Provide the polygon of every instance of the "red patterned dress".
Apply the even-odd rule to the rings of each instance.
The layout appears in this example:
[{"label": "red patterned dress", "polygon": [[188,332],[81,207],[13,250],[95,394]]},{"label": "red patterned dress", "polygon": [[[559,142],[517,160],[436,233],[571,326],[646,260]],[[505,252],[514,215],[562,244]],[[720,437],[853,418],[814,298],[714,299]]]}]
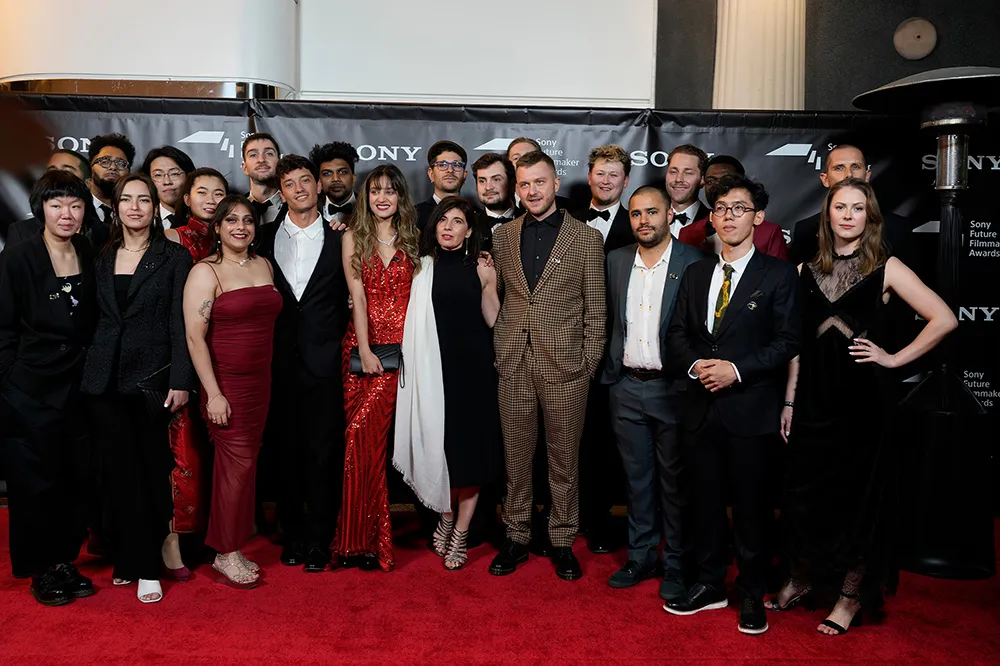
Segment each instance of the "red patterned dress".
[{"label": "red patterned dress", "polygon": [[[169,426],[169,441],[176,465],[171,474],[171,484],[174,508],[173,515],[173,531],[179,533],[203,532],[207,524],[207,512],[209,504],[211,453],[208,446],[206,428],[195,406],[186,405],[176,413]],[[185,226],[174,227],[179,236],[180,244],[190,252],[195,263],[203,259],[211,252],[212,240],[208,225],[192,217]]]},{"label": "red patterned dress", "polygon": [[[334,553],[342,556],[375,555],[382,569],[389,572],[394,566],[386,475],[388,434],[394,417],[398,376],[396,372],[385,372],[382,376],[350,374],[350,350],[358,345],[354,325],[351,321],[343,345],[343,367],[345,408],[347,421],[343,495],[336,536],[332,546]],[[378,255],[362,267],[362,280],[367,300],[369,341],[371,345],[401,343],[414,266],[401,250],[397,251],[387,267]]]}]

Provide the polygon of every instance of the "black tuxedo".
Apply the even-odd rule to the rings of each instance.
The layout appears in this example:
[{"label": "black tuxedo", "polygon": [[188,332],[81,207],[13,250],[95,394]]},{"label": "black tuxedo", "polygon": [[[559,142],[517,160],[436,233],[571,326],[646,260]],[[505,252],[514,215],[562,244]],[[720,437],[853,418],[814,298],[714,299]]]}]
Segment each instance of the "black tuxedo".
[{"label": "black tuxedo", "polygon": [[195,390],[198,382],[188,351],[183,314],[183,290],[192,262],[190,254],[186,249],[161,237],[154,240],[140,261],[130,283],[126,307],[121,311],[116,297],[114,279],[115,252],[102,252],[95,261],[95,279],[100,313],[92,344],[87,353],[81,392],[98,396],[109,390],[127,394],[138,394],[137,383],[165,366],[170,365],[169,388],[176,390]]},{"label": "black tuxedo", "polygon": [[694,531],[699,563],[698,582],[721,587],[725,580],[727,539],[726,497],[731,499],[739,575],[737,582],[743,593],[760,599],[763,595],[768,560],[765,541],[773,514],[766,489],[769,454],[778,430],[788,363],[799,351],[801,335],[797,272],[793,265],[755,250],[738,281],[716,335],[707,326],[711,279],[721,259],[714,258],[695,263],[686,270],[668,333],[672,357],[679,372],[686,373],[700,358],[733,362],[742,381],[712,394],[696,379],[690,379],[683,411],[686,453],[694,506]]},{"label": "black tuxedo", "polygon": [[296,298],[280,264],[274,258],[276,236],[285,233],[281,221],[263,228],[259,252],[273,263],[275,285],[285,302],[275,325],[272,401],[265,438],[268,455],[276,458],[278,473],[277,483],[278,519],[285,533],[286,545],[297,544],[326,550],[333,537],[341,494],[343,471],[345,419],[342,380],[342,342],[350,316],[347,285],[341,257],[342,233],[332,230],[322,218],[323,244],[319,257],[300,299]]},{"label": "black tuxedo", "polygon": [[[627,205],[623,199],[614,218],[611,222],[611,227],[604,242],[605,255],[615,250],[636,243],[631,227]],[[586,222],[588,218],[589,205],[571,214],[577,219]]]},{"label": "black tuxedo", "polygon": [[[884,214],[884,240],[890,255],[898,258],[909,267],[915,268],[915,254],[913,249],[911,225],[905,218],[890,212]],[[819,242],[818,238],[820,219],[820,212],[812,216],[799,221],[794,226],[792,230],[792,242],[789,250],[791,262],[796,265],[809,262],[817,255]]]}]

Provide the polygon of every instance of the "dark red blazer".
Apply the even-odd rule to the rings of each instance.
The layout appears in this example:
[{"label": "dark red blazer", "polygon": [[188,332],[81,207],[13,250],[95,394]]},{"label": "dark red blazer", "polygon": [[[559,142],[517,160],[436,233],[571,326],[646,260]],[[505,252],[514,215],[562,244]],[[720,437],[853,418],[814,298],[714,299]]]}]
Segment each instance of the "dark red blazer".
[{"label": "dark red blazer", "polygon": [[[754,229],[754,246],[763,253],[787,261],[789,260],[789,252],[781,228],[778,224],[765,220]],[[706,217],[689,224],[682,228],[678,238],[681,242],[698,248],[710,253],[714,252],[713,244],[707,241],[707,226],[710,220]]]}]

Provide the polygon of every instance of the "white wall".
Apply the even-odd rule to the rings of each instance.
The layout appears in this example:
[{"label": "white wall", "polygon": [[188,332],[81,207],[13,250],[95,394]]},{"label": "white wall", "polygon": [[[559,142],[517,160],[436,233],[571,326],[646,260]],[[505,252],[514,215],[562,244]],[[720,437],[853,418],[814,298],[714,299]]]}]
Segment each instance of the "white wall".
[{"label": "white wall", "polygon": [[297,6],[294,0],[172,0],[165,2],[150,0],[3,0],[0,4],[0,81],[43,79],[97,79],[239,81],[297,89]]},{"label": "white wall", "polygon": [[304,99],[374,102],[423,102],[516,105],[554,105],[646,108],[653,106],[657,0],[300,0],[300,97]]}]

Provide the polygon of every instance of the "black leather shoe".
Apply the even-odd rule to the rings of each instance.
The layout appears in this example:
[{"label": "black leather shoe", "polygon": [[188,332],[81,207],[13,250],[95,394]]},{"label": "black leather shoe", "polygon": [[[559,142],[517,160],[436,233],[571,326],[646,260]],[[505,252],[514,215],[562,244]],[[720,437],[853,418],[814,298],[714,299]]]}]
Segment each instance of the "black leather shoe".
[{"label": "black leather shoe", "polygon": [[725,608],[728,604],[725,588],[700,583],[696,583],[691,589],[686,596],[676,600],[667,602],[663,607],[667,612],[677,615],[690,615],[704,610],[708,610]]},{"label": "black leather shoe", "polygon": [[656,577],[661,572],[658,563],[644,568],[635,561],[629,559],[622,568],[611,576],[608,582],[609,586],[619,589],[623,589],[632,587],[645,580]]},{"label": "black leather shoe", "polygon": [[687,596],[687,591],[681,571],[677,569],[667,568],[664,572],[663,578],[660,585],[659,594],[660,598],[667,602],[676,601],[682,599]]},{"label": "black leather shoe", "polygon": [[529,542],[527,548],[530,553],[539,557],[543,557],[548,558],[552,557],[554,550],[548,537],[549,536],[538,536],[532,538]]},{"label": "black leather shoe", "polygon": [[582,570],[578,560],[570,547],[555,547],[552,560],[556,567],[556,573],[558,577],[564,580],[571,581],[579,579],[582,575]]},{"label": "black leather shoe", "polygon": [[380,569],[378,558],[374,555],[368,554],[365,554],[357,556],[356,564],[357,568],[367,571],[374,571]]},{"label": "black leather shoe", "polygon": [[595,554],[609,554],[614,552],[615,548],[610,538],[602,529],[601,531],[595,531],[589,536],[587,541],[589,550]]},{"label": "black leather shoe", "polygon": [[527,561],[528,557],[528,547],[508,538],[504,543],[499,553],[495,557],[492,562],[489,569],[489,574],[497,576],[508,575],[515,572],[518,565]]},{"label": "black leather shoe", "polygon": [[63,586],[67,593],[76,598],[81,598],[88,597],[94,594],[95,590],[91,580],[80,573],[73,563],[57,565],[54,570],[60,575]]},{"label": "black leather shoe", "polygon": [[742,633],[753,635],[762,634],[768,630],[768,626],[764,604],[762,599],[745,595],[742,600],[739,618],[738,630]]},{"label": "black leather shoe", "polygon": [[305,549],[301,544],[295,543],[290,543],[283,548],[280,558],[281,563],[286,566],[299,566],[305,564]]},{"label": "black leather shoe", "polygon": [[64,605],[72,601],[73,597],[66,588],[63,574],[54,567],[41,576],[32,577],[30,588],[31,593],[39,603],[48,606],[57,606]]},{"label": "black leather shoe", "polygon": [[304,560],[304,571],[308,573],[319,573],[325,571],[330,562],[331,557],[329,550],[318,546],[311,546],[306,553]]}]

